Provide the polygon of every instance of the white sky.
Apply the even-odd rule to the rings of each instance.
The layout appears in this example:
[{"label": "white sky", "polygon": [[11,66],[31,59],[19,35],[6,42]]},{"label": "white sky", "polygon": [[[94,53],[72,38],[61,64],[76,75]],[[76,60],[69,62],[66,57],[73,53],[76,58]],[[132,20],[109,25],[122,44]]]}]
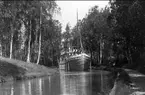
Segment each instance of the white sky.
[{"label": "white sky", "polygon": [[96,5],[100,6],[98,7],[101,8],[105,7],[108,3],[109,0],[107,1],[108,0],[104,1],[103,0],[101,1],[56,1],[56,2],[61,9],[61,14],[56,16],[55,18],[59,20],[62,24],[62,31],[64,31],[67,23],[69,23],[72,28],[76,23],[77,21],[77,8],[78,10],[78,19],[80,19],[84,18],[86,14],[87,14],[89,9],[94,6]]}]

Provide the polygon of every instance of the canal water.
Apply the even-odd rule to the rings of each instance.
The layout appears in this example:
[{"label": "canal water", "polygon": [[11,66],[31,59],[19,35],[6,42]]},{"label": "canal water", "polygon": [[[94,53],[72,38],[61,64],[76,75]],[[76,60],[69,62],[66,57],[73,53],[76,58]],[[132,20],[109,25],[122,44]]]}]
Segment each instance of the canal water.
[{"label": "canal water", "polygon": [[106,93],[112,88],[113,84],[108,72],[102,71],[104,72],[99,71],[91,72],[70,72],[60,71],[60,74],[59,74],[52,76],[40,78],[33,79],[20,81],[14,82],[9,82],[0,84],[0,95],[103,95],[102,92],[106,92]]},{"label": "canal water", "polygon": [[[1,83],[0,86],[0,95],[135,95],[133,94],[109,94],[111,90],[112,92],[110,93],[113,93],[112,89],[116,89],[114,85],[114,83],[110,73],[106,71],[101,71],[83,72],[70,72],[60,71],[60,74],[57,74],[52,76],[39,78],[27,80],[13,82]],[[141,94],[134,94],[137,95],[144,95],[145,93]],[[119,89],[121,88],[122,89],[122,87],[119,87]],[[122,91],[125,91],[123,90],[119,90]]]}]

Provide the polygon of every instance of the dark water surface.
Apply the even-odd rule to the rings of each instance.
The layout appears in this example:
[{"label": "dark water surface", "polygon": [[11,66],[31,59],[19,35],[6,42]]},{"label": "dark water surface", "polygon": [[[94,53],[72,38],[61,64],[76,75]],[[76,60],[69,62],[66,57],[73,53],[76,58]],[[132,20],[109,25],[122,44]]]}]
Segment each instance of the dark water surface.
[{"label": "dark water surface", "polygon": [[60,74],[48,77],[39,78],[35,79],[19,81],[15,82],[11,82],[0,84],[0,95],[104,95],[100,92],[103,92],[108,93],[112,87],[113,85],[113,83],[108,72],[102,71],[84,72],[67,72],[61,71]]}]

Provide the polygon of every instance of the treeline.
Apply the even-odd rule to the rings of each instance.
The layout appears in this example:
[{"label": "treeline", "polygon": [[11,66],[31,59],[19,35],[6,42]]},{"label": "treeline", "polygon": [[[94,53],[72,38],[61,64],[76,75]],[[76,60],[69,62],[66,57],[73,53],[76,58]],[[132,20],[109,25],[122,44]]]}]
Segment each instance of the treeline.
[{"label": "treeline", "polygon": [[55,1],[42,1],[36,0],[30,1],[26,0],[18,1],[11,1],[4,0],[0,1],[0,34],[1,32],[0,39],[0,52],[1,56],[21,60],[38,64],[43,64],[49,66],[57,66],[60,55],[60,51],[61,31],[61,26],[60,22],[54,19],[53,20],[53,15],[59,13],[60,9],[57,5]]},{"label": "treeline", "polygon": [[94,65],[99,64],[113,65],[114,62],[116,67],[121,67],[125,66],[129,68],[133,68],[141,70],[144,70],[144,65],[145,59],[144,61],[145,54],[144,56],[145,46],[145,26],[144,28],[145,22],[145,2],[142,0],[131,0],[127,1],[121,0],[110,0],[109,3],[109,7],[105,7],[105,8],[100,10],[97,6],[92,7],[89,11],[87,15],[81,20],[79,20],[75,27],[71,30],[70,37],[71,35],[71,40],[70,42],[72,46],[75,46],[80,47],[79,40],[80,38],[79,33],[81,33],[83,42],[83,46],[85,50],[85,52],[90,54],[91,56],[92,62]]},{"label": "treeline", "polygon": [[[144,61],[145,54],[144,56],[145,46],[145,26],[144,28],[145,22],[145,4],[144,0],[132,0],[128,1],[116,0],[115,2],[112,0],[110,1],[111,7],[111,12],[108,18],[109,27],[113,33],[113,35],[112,42],[114,43],[113,46],[114,53],[119,60],[121,56],[120,56],[121,54],[125,56],[127,60],[128,64],[127,68],[128,67],[137,69],[141,71],[144,70],[144,65],[145,59]],[[120,64],[122,64],[121,62]]]},{"label": "treeline", "polygon": [[[79,42],[81,38],[82,40],[83,47],[85,51],[85,52],[90,54],[91,58],[92,65],[98,65],[104,63],[105,60],[109,57],[110,47],[110,43],[109,39],[111,36],[111,32],[108,26],[106,21],[107,21],[108,14],[110,13],[110,9],[107,7],[106,7],[103,9],[99,10],[98,6],[95,6],[91,8],[88,13],[83,19],[78,21],[77,25],[72,29],[72,33],[73,37],[72,44],[73,46],[77,45],[75,44],[76,42],[79,46],[80,48]],[[80,33],[79,35],[78,37],[78,33]]]}]

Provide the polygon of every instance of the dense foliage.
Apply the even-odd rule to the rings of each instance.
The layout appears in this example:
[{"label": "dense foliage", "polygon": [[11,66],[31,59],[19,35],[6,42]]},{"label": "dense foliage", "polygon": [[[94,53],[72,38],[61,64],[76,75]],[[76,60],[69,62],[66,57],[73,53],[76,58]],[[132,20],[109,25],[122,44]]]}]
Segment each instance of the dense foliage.
[{"label": "dense foliage", "polygon": [[4,57],[8,57],[25,61],[30,62],[34,62],[38,64],[42,63],[46,65],[56,65],[58,64],[53,64],[54,62],[57,63],[58,60],[60,55],[60,51],[59,49],[60,45],[61,25],[58,21],[53,19],[53,14],[57,13],[59,12],[59,8],[56,3],[55,1],[38,1],[40,0],[29,1],[25,0],[21,1],[7,1],[3,0],[1,1],[0,2],[0,21],[1,19],[0,26],[1,30],[0,31],[1,35],[0,36],[1,55]]},{"label": "dense foliage", "polygon": [[117,0],[116,1],[110,0],[111,8],[111,13],[109,17],[108,16],[108,21],[113,32],[114,36],[112,39],[113,43],[114,41],[114,46],[116,46],[117,47],[113,49],[116,51],[116,52],[118,56],[122,53],[128,60],[128,63],[133,66],[130,67],[140,67],[140,66],[144,67],[144,64],[141,64],[144,62],[142,57],[144,56],[145,36],[145,29],[144,24],[145,26],[145,22],[144,9],[145,11],[144,4],[145,2],[142,0],[133,0],[129,1]]},{"label": "dense foliage", "polygon": [[[109,44],[108,46],[109,40],[109,36],[111,36],[109,28],[107,24],[107,19],[109,12],[109,8],[107,7],[101,10],[99,10],[98,6],[96,6],[92,7],[89,11],[88,15],[86,15],[86,17],[81,20],[79,20],[76,26],[72,29],[73,39],[73,43],[77,43],[78,44],[74,44],[72,45],[80,47],[80,43],[79,41],[81,37],[83,43],[83,47],[86,53],[89,53],[91,55],[92,63],[97,64],[95,63],[99,63],[99,60],[103,58],[103,60],[107,59],[109,51],[105,51],[108,50],[109,50]],[[101,51],[102,51],[101,49],[103,49],[103,56],[100,56]],[[101,61],[100,63],[102,63]]]},{"label": "dense foliage", "polygon": [[97,5],[91,8],[86,16],[82,20],[78,20],[76,25],[72,29],[68,23],[65,30],[61,35],[61,23],[53,18],[54,13],[59,13],[59,9],[60,10],[55,1],[29,1],[25,0],[21,1],[8,1],[2,0],[0,3],[0,21],[1,19],[0,26],[1,30],[0,31],[1,35],[0,36],[0,56],[7,57],[35,63],[50,66],[57,66],[62,54],[64,58],[68,56],[70,50],[76,50],[79,54],[82,50],[91,56],[91,61],[93,65],[102,64],[107,65],[111,65],[115,63],[115,66],[121,67],[125,65],[126,63],[128,67],[143,70],[145,63],[144,65],[145,59],[144,61],[145,53],[144,55],[145,37],[145,26],[144,28],[145,22],[145,8],[143,0],[132,0],[128,1],[118,0],[110,0],[110,6],[103,9],[99,9]]},{"label": "dense foliage", "polygon": [[145,22],[145,9],[144,4],[145,2],[142,0],[133,0],[129,1],[119,0],[110,0],[109,5],[110,3],[110,6],[100,10],[97,6],[92,7],[89,11],[87,15],[81,20],[79,20],[75,27],[72,30],[73,41],[72,45],[79,47],[80,47],[79,38],[80,39],[79,33],[81,33],[83,44],[83,46],[85,50],[85,52],[91,55],[92,63],[96,64],[100,64],[113,65],[113,64],[118,67],[121,67],[125,65],[130,68],[132,68],[139,69],[144,68],[144,62],[145,62],[144,58],[145,34],[145,26],[144,28]]}]

